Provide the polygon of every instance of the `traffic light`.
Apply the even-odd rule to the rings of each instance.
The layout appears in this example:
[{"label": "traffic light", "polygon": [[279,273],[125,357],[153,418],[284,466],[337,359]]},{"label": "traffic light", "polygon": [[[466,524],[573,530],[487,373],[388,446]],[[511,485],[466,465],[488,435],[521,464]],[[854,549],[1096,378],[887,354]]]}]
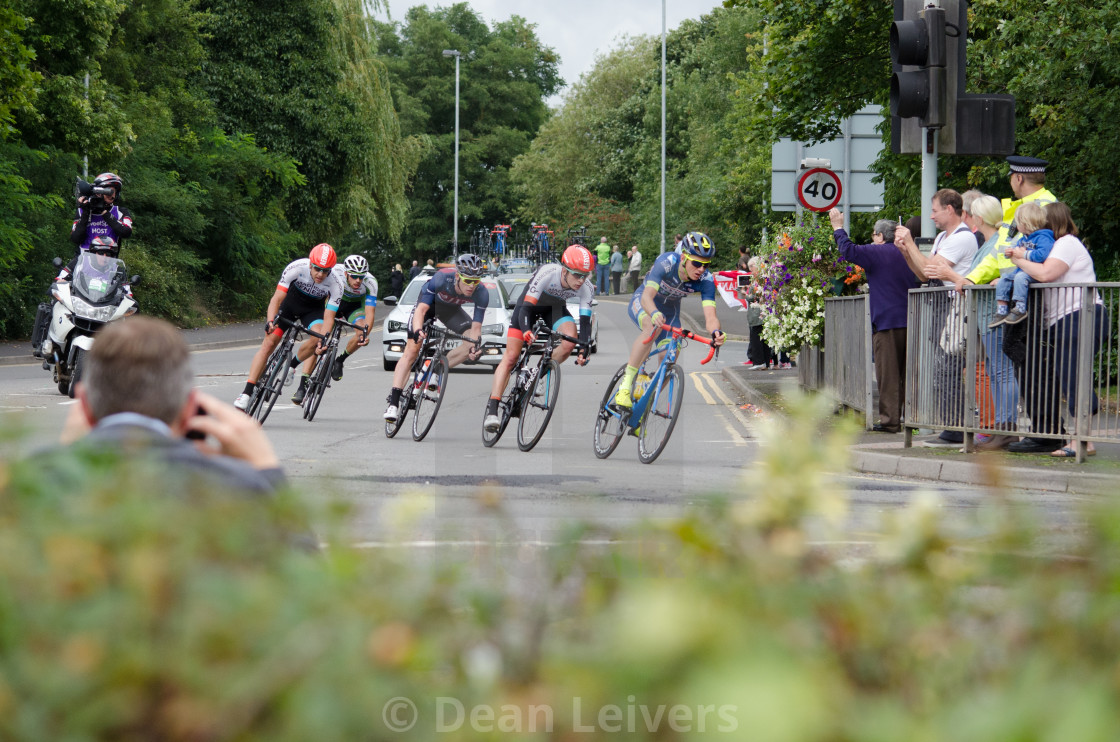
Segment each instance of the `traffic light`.
[{"label": "traffic light", "polygon": [[1013,95],[965,94],[967,26],[967,3],[963,0],[894,0],[894,20],[890,34],[892,69],[890,97],[891,121],[891,151],[897,154],[917,154],[928,150],[930,144],[921,127],[935,129],[939,154],[1006,156],[1015,152],[1015,103]]},{"label": "traffic light", "polygon": [[891,78],[890,103],[892,115],[902,118],[918,118],[922,128],[941,128],[953,120],[948,114],[947,86],[946,11],[939,7],[927,7],[920,11],[917,19],[895,20],[890,29],[890,49],[894,71]]}]

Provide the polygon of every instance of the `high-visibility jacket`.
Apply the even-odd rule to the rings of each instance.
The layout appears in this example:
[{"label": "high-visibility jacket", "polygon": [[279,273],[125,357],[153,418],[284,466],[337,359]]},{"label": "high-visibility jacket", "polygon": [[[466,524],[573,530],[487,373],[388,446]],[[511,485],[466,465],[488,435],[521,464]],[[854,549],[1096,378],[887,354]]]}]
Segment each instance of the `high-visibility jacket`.
[{"label": "high-visibility jacket", "polygon": [[1001,204],[1004,210],[1004,220],[999,229],[999,236],[992,253],[985,257],[976,268],[969,273],[965,278],[975,284],[987,284],[1004,274],[1012,271],[1017,267],[1004,254],[1005,249],[1018,243],[1022,236],[1017,230],[1013,232],[1011,226],[1018,208],[1024,203],[1034,201],[1043,206],[1057,201],[1057,197],[1045,188],[1041,189],[1018,200],[1002,199]]}]

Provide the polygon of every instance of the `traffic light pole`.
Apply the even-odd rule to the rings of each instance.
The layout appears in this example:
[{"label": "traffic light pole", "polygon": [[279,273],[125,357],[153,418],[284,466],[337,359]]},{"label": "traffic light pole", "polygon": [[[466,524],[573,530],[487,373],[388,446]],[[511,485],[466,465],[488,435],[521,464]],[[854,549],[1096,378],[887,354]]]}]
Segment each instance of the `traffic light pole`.
[{"label": "traffic light pole", "polygon": [[933,198],[938,189],[938,173],[937,166],[938,144],[938,130],[933,128],[923,129],[925,144],[922,155],[921,206],[921,237],[932,239],[935,235],[935,227],[932,220],[931,211]]}]

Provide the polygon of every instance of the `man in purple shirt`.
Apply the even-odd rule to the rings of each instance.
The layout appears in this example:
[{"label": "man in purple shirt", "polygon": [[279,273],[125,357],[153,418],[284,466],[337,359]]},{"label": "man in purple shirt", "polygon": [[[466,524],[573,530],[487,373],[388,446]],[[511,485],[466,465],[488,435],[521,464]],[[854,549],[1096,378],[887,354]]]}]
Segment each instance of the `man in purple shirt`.
[{"label": "man in purple shirt", "polygon": [[903,402],[905,398],[905,364],[907,329],[907,293],[920,284],[893,241],[897,223],[889,220],[878,220],[874,226],[871,245],[855,245],[843,228],[844,214],[834,207],[828,214],[842,259],[864,268],[869,286],[870,317],[872,325],[873,353],[879,392],[879,423],[872,428],[877,432],[901,433]]}]

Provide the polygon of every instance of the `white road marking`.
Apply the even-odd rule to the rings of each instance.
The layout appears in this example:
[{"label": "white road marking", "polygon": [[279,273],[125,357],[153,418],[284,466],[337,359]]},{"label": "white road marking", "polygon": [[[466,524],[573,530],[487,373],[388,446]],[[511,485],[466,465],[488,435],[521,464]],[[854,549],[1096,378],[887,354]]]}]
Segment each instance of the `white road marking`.
[{"label": "white road marking", "polygon": [[[718,387],[715,381],[709,378],[710,373],[693,372],[689,374],[698,390],[708,405],[720,407],[731,412],[748,431],[750,427],[740,414],[736,404],[729,399]],[[729,440],[737,446],[745,446],[749,444],[744,438],[724,416],[717,416],[730,435]],[[703,382],[711,386],[713,392],[723,401],[718,401],[713,395],[709,394]]]}]

